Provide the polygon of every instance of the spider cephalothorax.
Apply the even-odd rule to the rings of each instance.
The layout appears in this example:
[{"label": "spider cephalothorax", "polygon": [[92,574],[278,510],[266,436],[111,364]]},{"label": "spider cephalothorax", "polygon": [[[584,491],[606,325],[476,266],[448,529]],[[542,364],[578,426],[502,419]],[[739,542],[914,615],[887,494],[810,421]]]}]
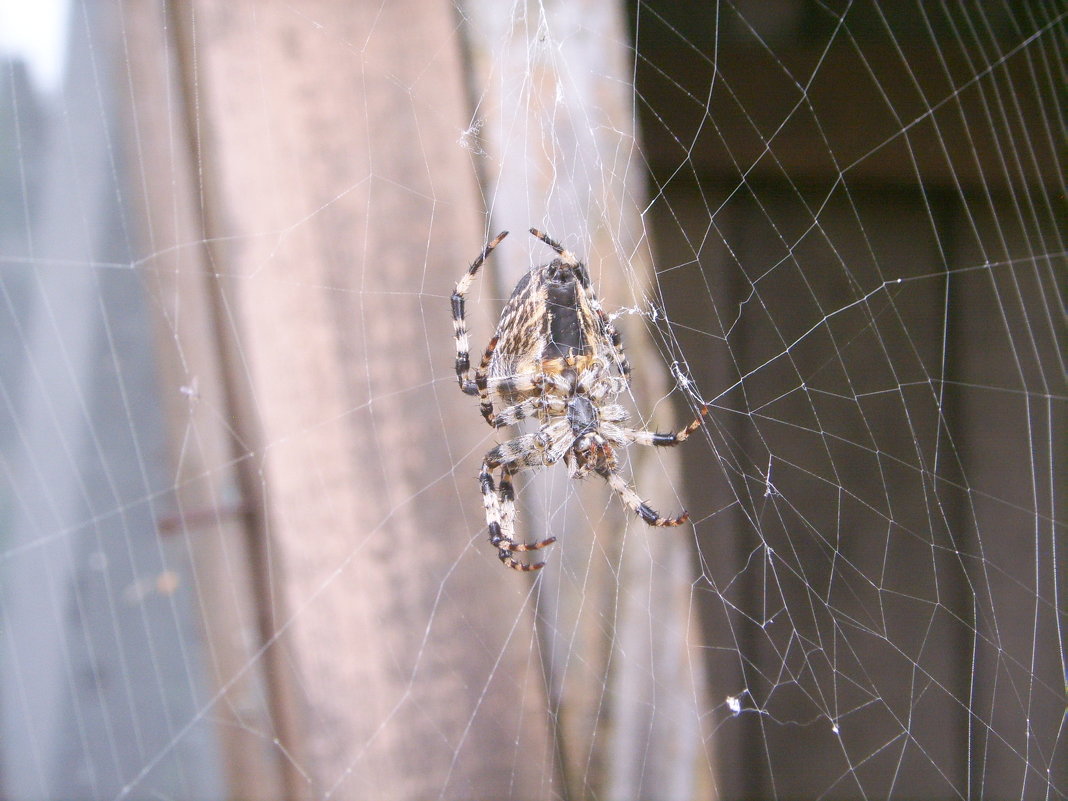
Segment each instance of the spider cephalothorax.
[{"label": "spider cephalothorax", "polygon": [[[624,426],[629,413],[615,400],[629,385],[630,368],[618,334],[594,293],[585,264],[545,234],[533,228],[530,232],[558,253],[549,264],[532,268],[518,282],[472,378],[463,299],[483,262],[509,232],[502,232],[489,243],[458,283],[451,299],[456,343],[456,371],[462,392],[479,396],[482,416],[495,428],[512,425],[529,416],[542,424],[536,432],[518,436],[493,448],[486,455],[479,475],[490,538],[504,564],[518,570],[539,570],[545,563],[526,564],[515,559],[512,553],[540,549],[555,541],[555,536],[533,543],[518,543],[514,534],[515,509],[512,476],[521,470],[551,465],[562,459],[574,479],[594,473],[603,477],[628,507],[651,526],[677,526],[689,519],[687,514],[665,519],[645,503],[619,474],[615,449],[632,444],[670,446],[685,440],[701,424],[708,407],[703,407],[695,420],[679,432],[662,434]],[[499,485],[494,483],[493,472],[500,469]],[[503,408],[495,414],[495,400]]]}]

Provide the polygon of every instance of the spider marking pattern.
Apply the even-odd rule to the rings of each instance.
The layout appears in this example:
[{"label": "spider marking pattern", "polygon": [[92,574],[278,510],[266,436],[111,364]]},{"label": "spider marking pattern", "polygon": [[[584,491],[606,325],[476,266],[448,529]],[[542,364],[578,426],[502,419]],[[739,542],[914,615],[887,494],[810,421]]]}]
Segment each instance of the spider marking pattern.
[{"label": "spider marking pattern", "polygon": [[674,527],[688,520],[686,511],[675,517],[663,517],[641,499],[620,474],[615,450],[633,444],[671,447],[687,439],[704,421],[707,405],[688,426],[674,433],[660,433],[627,427],[628,412],[616,400],[629,385],[631,368],[622,347],[621,338],[597,299],[585,265],[546,234],[532,227],[529,232],[558,254],[548,264],[533,267],[517,283],[477,368],[472,371],[464,309],[465,298],[481,266],[509,232],[503,231],[490,241],[457,284],[451,299],[459,388],[466,394],[479,397],[481,414],[492,428],[511,426],[530,416],[540,421],[539,430],[503,442],[485,454],[479,477],[490,541],[505,566],[525,572],[544,568],[544,562],[528,563],[517,560],[514,553],[540,550],[556,541],[555,536],[527,544],[516,539],[513,476],[523,470],[552,465],[562,459],[574,480],[595,473],[604,479],[625,505],[650,526]]}]

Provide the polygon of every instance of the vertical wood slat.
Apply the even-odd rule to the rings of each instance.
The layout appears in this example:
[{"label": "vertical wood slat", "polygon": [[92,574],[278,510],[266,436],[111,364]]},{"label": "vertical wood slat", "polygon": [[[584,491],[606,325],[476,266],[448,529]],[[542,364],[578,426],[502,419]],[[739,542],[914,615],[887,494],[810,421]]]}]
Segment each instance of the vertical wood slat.
[{"label": "vertical wood slat", "polygon": [[239,462],[244,456],[233,440],[217,324],[213,317],[209,268],[198,204],[197,168],[187,133],[178,46],[163,7],[127,1],[122,9],[128,87],[129,140],[127,147],[136,177],[130,194],[141,199],[142,271],[155,314],[157,358],[170,442],[176,515],[159,521],[159,536],[183,538],[191,555],[196,603],[214,695],[203,712],[216,722],[230,796],[267,801],[284,798],[282,755],[272,744],[278,735],[271,714],[270,688],[259,653],[261,635],[245,503],[240,491]]},{"label": "vertical wood slat", "polygon": [[[285,792],[337,798],[459,796],[537,799],[552,794],[555,782],[545,700],[524,637],[514,638],[513,628],[527,626],[524,585],[470,540],[483,527],[470,440],[477,416],[455,386],[447,300],[453,284],[480,243],[475,182],[457,139],[465,115],[459,54],[448,3],[347,4],[328,0],[308,4],[262,3],[249,7],[206,0],[175,5],[185,32],[182,45],[204,210],[202,241],[207,242],[220,336],[231,344],[227,380],[239,435],[239,456],[257,496],[255,540],[263,550],[261,586],[272,615],[263,663],[285,666],[275,690],[291,694],[293,717],[278,732],[289,779]],[[473,423],[454,430],[455,419]]]}]

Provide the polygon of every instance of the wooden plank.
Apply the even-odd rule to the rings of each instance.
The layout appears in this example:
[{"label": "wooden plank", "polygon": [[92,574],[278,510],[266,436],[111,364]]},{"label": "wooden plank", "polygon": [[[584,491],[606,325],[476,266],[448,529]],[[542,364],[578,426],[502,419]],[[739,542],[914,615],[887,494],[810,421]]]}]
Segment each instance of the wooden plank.
[{"label": "wooden plank", "polygon": [[659,183],[683,170],[683,176],[751,181],[790,180],[796,185],[825,184],[841,176],[851,184],[911,185],[920,180],[930,188],[998,191],[1035,184],[1056,192],[1063,181],[1058,142],[1045,138],[1060,105],[1051,86],[1036,79],[1026,58],[1011,58],[987,68],[955,47],[937,49],[906,41],[898,48],[866,41],[862,49],[841,38],[828,50],[796,44],[766,47],[725,42],[713,58],[679,42],[650,16],[643,18],[637,85],[651,170]]},{"label": "wooden plank", "polygon": [[246,492],[253,492],[271,629],[267,655],[282,665],[293,718],[278,732],[290,770],[285,792],[337,798],[467,797],[542,798],[555,788],[547,707],[528,641],[512,629],[529,625],[524,608],[527,589],[484,548],[472,546],[483,528],[472,441],[478,416],[455,386],[448,300],[453,284],[481,245],[476,182],[457,139],[466,122],[459,47],[448,2],[259,4],[248,6],[205,0],[182,6],[183,54],[204,202],[204,228],[222,335],[231,342],[227,382],[238,425]]},{"label": "wooden plank", "polygon": [[139,264],[155,318],[157,362],[169,440],[176,514],[158,520],[159,536],[182,540],[192,559],[196,605],[214,695],[203,713],[215,720],[230,797],[267,800],[284,798],[282,755],[272,744],[278,735],[272,715],[266,664],[257,656],[262,643],[247,507],[240,491],[239,462],[248,456],[233,439],[230,405],[224,378],[198,197],[197,166],[193,159],[173,29],[162,7],[127,1],[122,8],[126,62],[128,137],[126,147],[139,205],[140,250],[148,255]]}]

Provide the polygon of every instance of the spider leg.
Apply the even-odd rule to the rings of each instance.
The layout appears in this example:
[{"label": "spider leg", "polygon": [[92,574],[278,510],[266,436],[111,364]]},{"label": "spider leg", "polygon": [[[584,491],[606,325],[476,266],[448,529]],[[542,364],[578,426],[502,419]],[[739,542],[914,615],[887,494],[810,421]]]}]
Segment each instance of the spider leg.
[{"label": "spider leg", "polygon": [[616,361],[626,386],[630,384],[631,367],[623,349],[621,336],[615,328],[601,306],[599,301],[593,293],[591,288],[588,293],[591,306],[598,315],[603,326],[604,332],[611,343]]},{"label": "spider leg", "polygon": [[570,255],[561,245],[551,238],[545,233],[535,228],[532,228],[528,231],[534,236],[549,246],[561,256]]},{"label": "spider leg", "polygon": [[495,376],[487,379],[487,388],[497,394],[507,396],[532,392],[536,394],[545,393],[547,386],[556,387],[562,395],[567,395],[572,387],[566,377],[536,371],[513,375]]},{"label": "spider leg", "polygon": [[[555,542],[557,537],[550,537],[534,543],[520,543],[515,541],[514,528],[515,513],[514,494],[511,478],[518,470],[539,463],[527,441],[532,441],[533,435],[528,435],[498,446],[487,454],[479,474],[490,542],[493,546],[498,548],[498,555],[503,564],[515,570],[532,571],[541,569],[545,563],[524,564],[515,559],[511,553],[543,549]],[[498,467],[502,469],[499,489],[495,485],[491,472]]]},{"label": "spider leg", "polygon": [[492,425],[497,428],[516,424],[521,420],[533,416],[540,417],[543,409],[555,415],[562,415],[566,413],[567,405],[566,400],[554,395],[537,395],[505,409],[493,418]]},{"label": "spider leg", "polygon": [[515,494],[511,479],[518,470],[504,466],[502,470],[498,493],[501,503],[501,516],[505,538],[499,543],[495,543],[502,551],[513,552],[520,552],[540,550],[554,543],[558,539],[554,536],[532,543],[519,543],[514,540]]},{"label": "spider leg", "polygon": [[501,546],[512,543],[510,530],[505,534],[505,530],[510,529],[513,522],[512,515],[502,510],[501,497],[495,486],[488,463],[484,463],[479,476],[491,544],[498,548],[498,556],[506,566],[522,571],[531,571],[540,569],[545,563],[528,565],[520,562],[511,557],[509,549]]},{"label": "spider leg", "polygon": [[705,406],[700,409],[698,416],[684,428],[676,432],[665,433],[653,432],[644,430],[619,427],[618,434],[612,433],[613,439],[617,436],[626,442],[632,442],[640,445],[655,446],[673,446],[684,441],[698,428],[702,425],[709,408]]},{"label": "spider leg", "polygon": [[491,339],[482,358],[480,365],[475,374],[474,385],[474,392],[469,391],[465,386],[464,391],[468,394],[477,394],[480,399],[480,412],[489,425],[493,426],[493,405],[489,398],[489,393],[487,377],[487,370],[500,338],[495,334]]},{"label": "spider leg", "polygon": [[451,297],[451,301],[456,351],[456,362],[455,367],[460,388],[466,394],[472,395],[479,394],[478,389],[470,374],[469,341],[466,326],[464,306],[464,298],[481,266],[499,243],[509,234],[504,231],[487,244],[480,255],[471,264],[465,274],[457,284]]},{"label": "spider leg", "polygon": [[515,494],[511,479],[512,475],[506,467],[502,467],[497,493],[500,506],[501,538],[500,542],[494,543],[499,549],[502,542],[515,543],[515,521],[516,517],[515,500]]},{"label": "spider leg", "polygon": [[605,429],[604,434],[616,444],[625,446],[633,440],[627,438],[622,432],[631,430],[615,425],[628,419],[630,415],[621,404],[607,404],[600,409],[599,414],[600,421]]},{"label": "spider leg", "polygon": [[[480,396],[484,396],[484,401],[480,406],[480,410],[491,426],[498,428],[515,423],[519,420],[529,416],[543,405],[556,411],[561,414],[566,411],[566,401],[545,395],[546,384],[554,385],[566,393],[569,388],[565,380],[560,376],[549,375],[542,373],[528,373],[519,375],[485,378],[485,369],[492,355],[487,355],[483,360],[483,364],[476,375],[476,380],[480,382]],[[492,403],[487,400],[491,392],[497,396],[510,397],[532,392],[533,396],[505,409],[494,418]],[[490,345],[495,345],[497,340],[496,336]]]},{"label": "spider leg", "polygon": [[621,499],[628,508],[639,516],[646,524],[656,527],[674,527],[685,523],[689,518],[688,512],[684,512],[676,518],[664,518],[641,499],[633,488],[629,486],[620,474],[614,470],[598,469],[597,473],[604,478],[610,487]]}]

